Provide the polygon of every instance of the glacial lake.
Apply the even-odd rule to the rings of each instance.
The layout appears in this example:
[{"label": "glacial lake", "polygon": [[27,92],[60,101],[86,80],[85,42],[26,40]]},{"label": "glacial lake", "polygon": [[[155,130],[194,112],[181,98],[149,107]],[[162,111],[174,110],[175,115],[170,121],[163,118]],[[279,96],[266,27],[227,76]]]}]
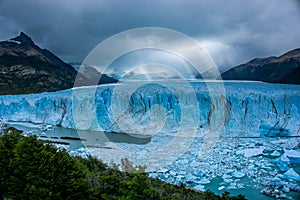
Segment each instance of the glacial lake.
[{"label": "glacial lake", "polygon": [[[77,131],[73,129],[68,129],[60,127],[41,125],[43,124],[37,124],[18,122],[11,122],[10,125],[18,129],[28,133],[37,135],[42,140],[48,140],[65,143],[69,143],[69,145],[63,145],[70,151],[75,151],[78,149],[87,147],[87,149],[97,150],[102,149],[96,156],[101,159],[101,155],[104,151],[107,155],[112,150],[111,147],[107,148],[107,143],[117,145],[118,148],[126,148],[129,146],[139,149],[153,143],[154,145],[158,138],[142,137],[135,137],[131,135],[114,133],[110,133],[87,131],[81,131],[80,134],[82,141],[76,139],[80,137]],[[251,179],[246,176],[239,179],[234,179],[235,183],[243,186],[240,188],[230,188],[229,184],[225,183],[221,177],[217,176],[207,184],[203,184],[205,190],[210,190],[218,194],[222,194],[224,191],[228,191],[232,195],[243,194],[249,199],[268,200],[275,199],[262,194],[260,192],[264,186],[260,185],[258,179]],[[232,139],[220,138],[221,143],[225,143],[246,142],[249,144],[263,142],[269,143],[275,140],[274,138],[264,138],[263,141],[259,138],[252,138]],[[173,178],[165,178],[163,174],[166,170],[170,170],[178,175],[179,171],[176,171],[176,165],[174,165],[162,172],[156,173],[150,172],[150,176],[159,178],[171,183],[178,183]],[[275,158],[266,154],[259,157],[255,157],[255,162],[261,160],[271,160]],[[291,191],[285,194],[294,199],[299,199],[300,193]],[[300,164],[292,164],[291,166],[296,172],[300,174]],[[114,157],[114,155],[110,154],[111,161],[118,162],[119,156]],[[187,182],[181,181],[191,187],[196,185],[185,183]],[[223,152],[217,145],[218,153]],[[104,158],[105,162],[109,162],[108,158]],[[184,154],[182,160],[186,159]],[[220,157],[224,158],[224,154]],[[225,187],[221,191],[220,188]],[[215,173],[210,175],[215,176]]]}]

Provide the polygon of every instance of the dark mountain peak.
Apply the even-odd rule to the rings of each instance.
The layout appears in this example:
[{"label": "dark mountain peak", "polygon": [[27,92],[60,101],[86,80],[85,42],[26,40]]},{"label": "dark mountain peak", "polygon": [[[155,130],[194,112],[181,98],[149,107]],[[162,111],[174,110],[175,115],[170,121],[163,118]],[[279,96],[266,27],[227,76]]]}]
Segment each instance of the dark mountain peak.
[{"label": "dark mountain peak", "polygon": [[246,64],[254,66],[261,65],[269,63],[278,58],[279,57],[273,56],[269,56],[271,57],[263,58],[257,58],[253,59],[247,63]]},{"label": "dark mountain peak", "polygon": [[300,48],[296,48],[296,49],[289,51],[286,53],[280,56],[281,57],[300,57]]},{"label": "dark mountain peak", "polygon": [[21,42],[23,44],[30,45],[34,45],[34,43],[32,39],[27,35],[23,32],[21,32],[20,35],[11,39],[9,39],[14,41]]},{"label": "dark mountain peak", "polygon": [[91,79],[100,77],[100,73],[92,69],[86,69],[87,73],[83,74],[79,73],[70,65],[66,63],[48,50],[46,49],[42,49],[37,45],[35,45],[33,41],[29,36],[22,32],[21,32],[19,36],[13,38],[6,41],[0,41],[0,95],[7,94],[18,94],[31,93],[48,92],[73,88],[75,79],[78,79],[78,86],[103,84],[104,83],[114,83],[118,81],[103,74],[99,82],[95,82]]},{"label": "dark mountain peak", "polygon": [[283,83],[300,84],[300,48],[298,48],[285,53],[279,57],[273,56],[265,58],[256,58],[248,62],[235,67],[230,69],[222,74],[222,78],[225,80],[249,80],[262,81],[276,83]]}]

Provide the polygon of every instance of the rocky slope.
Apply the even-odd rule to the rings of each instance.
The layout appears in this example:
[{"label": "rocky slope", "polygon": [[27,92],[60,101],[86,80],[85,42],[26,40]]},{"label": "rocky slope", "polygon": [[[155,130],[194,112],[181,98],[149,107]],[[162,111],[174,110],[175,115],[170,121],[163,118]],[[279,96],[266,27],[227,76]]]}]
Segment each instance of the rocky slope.
[{"label": "rocky slope", "polygon": [[284,54],[278,57],[258,58],[252,60],[246,63],[233,68],[227,71],[222,74],[222,80],[245,80],[262,81],[274,83],[300,84],[300,47],[299,49],[295,49]]},{"label": "rocky slope", "polygon": [[[70,65],[63,61],[46,49],[42,49],[35,44],[29,36],[22,32],[21,31],[20,35],[9,40],[0,42],[0,95],[9,94],[38,93],[68,89],[73,87],[76,75],[81,85],[91,85],[92,81],[84,75],[80,74],[77,76],[77,71]],[[103,75],[99,83],[108,83],[117,82],[116,80],[105,75]],[[100,73],[93,69],[88,70],[90,71],[94,71],[94,74]]]}]

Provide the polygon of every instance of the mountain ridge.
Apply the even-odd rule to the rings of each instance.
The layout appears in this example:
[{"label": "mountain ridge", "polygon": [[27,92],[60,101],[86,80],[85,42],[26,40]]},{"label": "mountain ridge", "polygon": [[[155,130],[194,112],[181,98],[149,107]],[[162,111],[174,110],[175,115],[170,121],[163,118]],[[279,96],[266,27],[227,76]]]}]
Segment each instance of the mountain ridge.
[{"label": "mountain ridge", "polygon": [[295,49],[287,52],[278,57],[272,56],[265,58],[257,58],[253,59],[246,63],[239,65],[228,70],[221,75],[223,80],[246,80],[261,81],[275,83],[298,84],[300,84],[300,47]]},{"label": "mountain ridge", "polygon": [[[90,79],[89,74],[83,74],[79,73],[70,65],[66,63],[47,49],[43,49],[36,45],[32,39],[22,31],[19,36],[10,39],[5,41],[0,41],[0,95],[11,94],[37,93],[44,92],[49,92],[73,88],[75,79],[77,84],[81,86],[94,85],[95,81]],[[93,73],[95,77],[101,77],[97,84],[112,83],[118,82],[117,80],[110,77],[95,70],[91,69],[93,67],[85,66],[87,70]]]}]

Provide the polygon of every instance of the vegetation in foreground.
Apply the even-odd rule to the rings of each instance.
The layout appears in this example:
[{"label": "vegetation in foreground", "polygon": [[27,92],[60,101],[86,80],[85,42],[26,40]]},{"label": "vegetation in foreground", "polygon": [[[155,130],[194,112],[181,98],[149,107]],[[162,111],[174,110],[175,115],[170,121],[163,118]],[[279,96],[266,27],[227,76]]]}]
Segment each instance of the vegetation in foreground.
[{"label": "vegetation in foreground", "polygon": [[[10,128],[0,137],[0,195],[1,199],[227,199],[246,199],[241,195],[234,197],[230,197],[229,193],[225,193],[221,196],[216,195],[210,191],[200,192],[187,188],[183,185],[179,186],[169,184],[157,179],[149,178],[146,173],[135,173],[121,172],[115,167],[110,167],[98,160],[92,157],[86,159],[78,157],[72,157],[64,149],[58,149],[49,143],[44,143],[38,140],[35,136],[25,137],[20,134],[16,129]],[[124,167],[130,168],[128,161],[123,162]]]}]

